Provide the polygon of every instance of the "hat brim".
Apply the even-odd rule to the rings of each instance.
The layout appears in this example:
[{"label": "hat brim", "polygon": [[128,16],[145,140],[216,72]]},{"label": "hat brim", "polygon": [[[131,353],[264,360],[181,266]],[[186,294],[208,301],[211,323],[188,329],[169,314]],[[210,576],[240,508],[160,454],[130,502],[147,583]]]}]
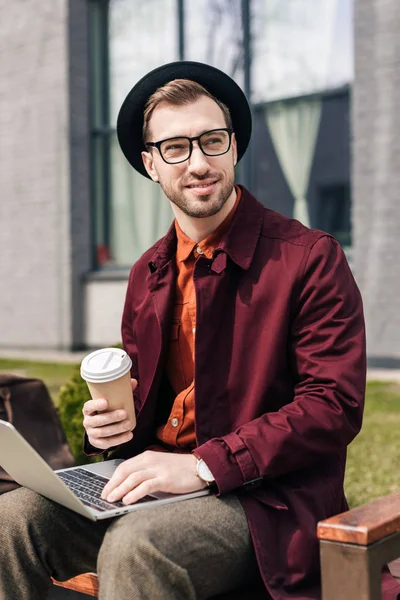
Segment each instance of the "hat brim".
[{"label": "hat brim", "polygon": [[122,105],[117,118],[117,135],[120,146],[125,156],[134,169],[143,175],[149,177],[143,163],[141,154],[145,149],[142,138],[143,120],[145,105],[148,99],[158,88],[175,79],[185,79],[194,81],[200,84],[216,98],[221,101],[229,108],[237,143],[238,161],[242,158],[250,141],[252,125],[251,111],[245,95],[236,82],[228,75],[216,68],[206,64],[189,61],[180,61],[163,65],[146,74],[129,92]]}]

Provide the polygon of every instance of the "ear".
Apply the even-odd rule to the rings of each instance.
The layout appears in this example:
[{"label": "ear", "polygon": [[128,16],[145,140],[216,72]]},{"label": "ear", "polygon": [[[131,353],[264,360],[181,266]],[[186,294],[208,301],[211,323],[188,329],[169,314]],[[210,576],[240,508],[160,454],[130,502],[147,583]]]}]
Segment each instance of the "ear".
[{"label": "ear", "polygon": [[235,133],[232,133],[232,138],[231,143],[232,147],[233,157],[234,166],[236,166],[237,162],[237,145]]},{"label": "ear", "polygon": [[154,182],[159,182],[159,178],[156,170],[154,165],[154,161],[152,153],[147,151],[143,151],[141,154],[143,162],[144,165],[147,172],[151,178]]}]

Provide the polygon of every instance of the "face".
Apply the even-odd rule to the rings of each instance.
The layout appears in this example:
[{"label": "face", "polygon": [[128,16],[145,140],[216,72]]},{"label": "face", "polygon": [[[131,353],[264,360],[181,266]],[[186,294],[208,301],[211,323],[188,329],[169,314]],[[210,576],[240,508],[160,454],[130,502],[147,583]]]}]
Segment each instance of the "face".
[{"label": "face", "polygon": [[[193,150],[189,159],[179,164],[168,164],[164,162],[158,150],[154,148],[142,154],[145,167],[153,181],[159,182],[165,194],[175,207],[191,218],[204,218],[217,214],[233,192],[234,182],[234,167],[237,161],[236,139],[232,133],[232,142],[228,153],[218,156],[206,156],[200,149],[197,142],[193,142]],[[149,141],[157,142],[164,139],[181,136],[194,137],[210,130],[227,127],[222,110],[211,98],[203,96],[189,105],[177,106],[161,103],[153,112],[149,125]]]}]

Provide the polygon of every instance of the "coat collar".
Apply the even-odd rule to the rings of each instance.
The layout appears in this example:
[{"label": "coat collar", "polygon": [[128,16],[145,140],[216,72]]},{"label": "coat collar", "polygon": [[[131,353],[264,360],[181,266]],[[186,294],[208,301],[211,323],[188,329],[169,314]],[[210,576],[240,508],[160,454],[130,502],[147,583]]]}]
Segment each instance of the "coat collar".
[{"label": "coat collar", "polygon": [[216,254],[222,252],[226,254],[235,263],[245,271],[250,267],[263,225],[265,209],[243,186],[239,186],[242,191],[242,197],[231,225],[228,231],[216,249]]},{"label": "coat collar", "polygon": [[[228,230],[216,248],[214,254],[213,271],[220,272],[226,267],[226,255],[245,271],[250,267],[262,228],[265,209],[243,186],[239,186],[242,192],[242,197],[231,224]],[[158,279],[175,255],[177,246],[177,240],[175,227],[173,223],[164,237],[160,241],[149,263],[150,279]]]}]

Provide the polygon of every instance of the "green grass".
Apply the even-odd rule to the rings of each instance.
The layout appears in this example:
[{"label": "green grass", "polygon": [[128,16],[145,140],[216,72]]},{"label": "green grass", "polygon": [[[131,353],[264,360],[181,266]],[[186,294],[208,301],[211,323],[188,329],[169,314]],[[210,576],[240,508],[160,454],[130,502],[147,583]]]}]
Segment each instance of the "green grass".
[{"label": "green grass", "polygon": [[[400,485],[398,474],[400,469],[400,383],[368,382],[365,413],[363,427],[361,432],[349,447],[345,487],[346,493],[351,507],[366,503],[378,497],[399,491]],[[66,384],[76,372],[77,365],[39,362],[34,362],[0,359],[0,372],[16,372],[28,376],[42,379],[48,387],[55,403],[58,404],[58,399],[60,387]]]},{"label": "green grass", "polygon": [[368,382],[364,419],[362,430],[349,447],[345,486],[346,493],[351,507],[366,503],[376,498],[399,491],[400,487],[399,475],[400,465],[400,383]]}]

